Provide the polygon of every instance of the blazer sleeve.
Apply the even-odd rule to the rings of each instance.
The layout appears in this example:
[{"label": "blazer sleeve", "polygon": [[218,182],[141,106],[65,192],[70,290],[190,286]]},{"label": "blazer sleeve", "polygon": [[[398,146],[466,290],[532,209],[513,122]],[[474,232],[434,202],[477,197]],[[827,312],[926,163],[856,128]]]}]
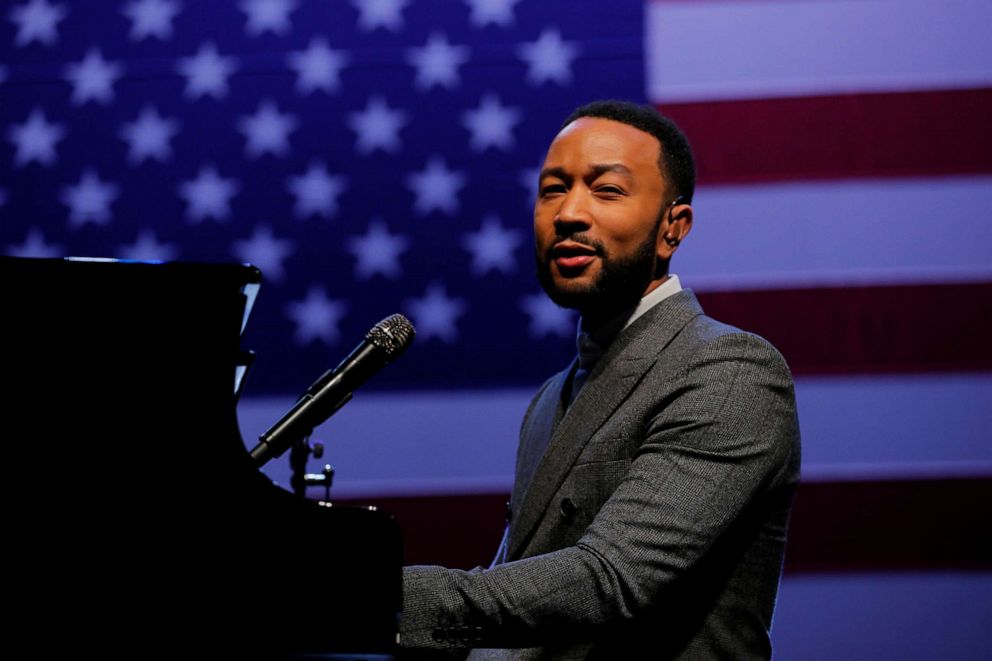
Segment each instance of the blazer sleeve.
[{"label": "blazer sleeve", "polygon": [[757,497],[798,468],[798,430],[791,376],[782,358],[764,339],[736,331],[709,339],[683,366],[655,402],[644,439],[625,476],[574,546],[482,570],[462,571],[430,566],[404,568],[403,613],[400,622],[400,645],[407,647],[528,647],[587,637],[600,625],[629,619],[664,601],[670,587],[687,575]]}]

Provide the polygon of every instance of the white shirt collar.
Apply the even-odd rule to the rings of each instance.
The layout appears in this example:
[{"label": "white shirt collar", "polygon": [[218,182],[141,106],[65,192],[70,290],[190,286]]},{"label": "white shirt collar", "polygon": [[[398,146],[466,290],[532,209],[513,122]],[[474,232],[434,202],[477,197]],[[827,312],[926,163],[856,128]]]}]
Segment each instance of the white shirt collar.
[{"label": "white shirt collar", "polygon": [[640,299],[639,303],[625,324],[624,329],[630,325],[637,319],[653,307],[665,299],[681,291],[682,287],[679,279],[677,275],[671,274],[661,285]]}]

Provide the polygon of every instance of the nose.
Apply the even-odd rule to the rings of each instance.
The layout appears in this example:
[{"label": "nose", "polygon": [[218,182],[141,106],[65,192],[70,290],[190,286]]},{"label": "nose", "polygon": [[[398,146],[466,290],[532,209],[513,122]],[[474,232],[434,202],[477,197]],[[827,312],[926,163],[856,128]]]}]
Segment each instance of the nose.
[{"label": "nose", "polygon": [[580,187],[576,186],[571,189],[563,198],[554,220],[556,233],[560,235],[570,234],[586,230],[591,226],[591,216],[586,204],[587,200]]}]

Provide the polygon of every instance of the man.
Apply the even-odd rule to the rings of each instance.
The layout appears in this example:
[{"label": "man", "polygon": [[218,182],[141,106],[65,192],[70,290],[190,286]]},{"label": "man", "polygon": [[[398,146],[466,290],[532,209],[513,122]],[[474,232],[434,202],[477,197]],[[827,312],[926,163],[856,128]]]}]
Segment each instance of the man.
[{"label": "man", "polygon": [[508,530],[493,566],[468,572],[435,567],[412,567],[404,569],[404,610],[399,629],[403,647],[476,648],[471,658],[568,659],[760,659],[772,656],[768,634],[781,569],[788,514],[799,471],[799,438],[791,376],[783,360],[765,340],[705,317],[695,298],[669,271],[670,260],[692,228],[695,172],[690,147],[676,125],[652,109],[621,102],[595,102],[569,116],[547,152],[534,211],[536,256],[540,282],[554,302],[581,311],[578,360],[541,386],[522,423]]}]

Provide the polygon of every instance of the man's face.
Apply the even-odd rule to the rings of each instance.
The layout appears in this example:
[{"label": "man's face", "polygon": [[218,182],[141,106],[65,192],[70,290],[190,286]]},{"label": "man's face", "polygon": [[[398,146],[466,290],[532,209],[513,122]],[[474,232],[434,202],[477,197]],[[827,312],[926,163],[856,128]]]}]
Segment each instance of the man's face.
[{"label": "man's face", "polygon": [[660,144],[654,136],[622,123],[599,118],[580,118],[563,129],[551,144],[540,175],[538,199],[535,204],[535,247],[539,280],[547,293],[557,304],[587,312],[616,309],[633,304],[662,281],[654,272],[663,247],[659,235],[660,213],[665,201],[666,187],[659,168]]}]

